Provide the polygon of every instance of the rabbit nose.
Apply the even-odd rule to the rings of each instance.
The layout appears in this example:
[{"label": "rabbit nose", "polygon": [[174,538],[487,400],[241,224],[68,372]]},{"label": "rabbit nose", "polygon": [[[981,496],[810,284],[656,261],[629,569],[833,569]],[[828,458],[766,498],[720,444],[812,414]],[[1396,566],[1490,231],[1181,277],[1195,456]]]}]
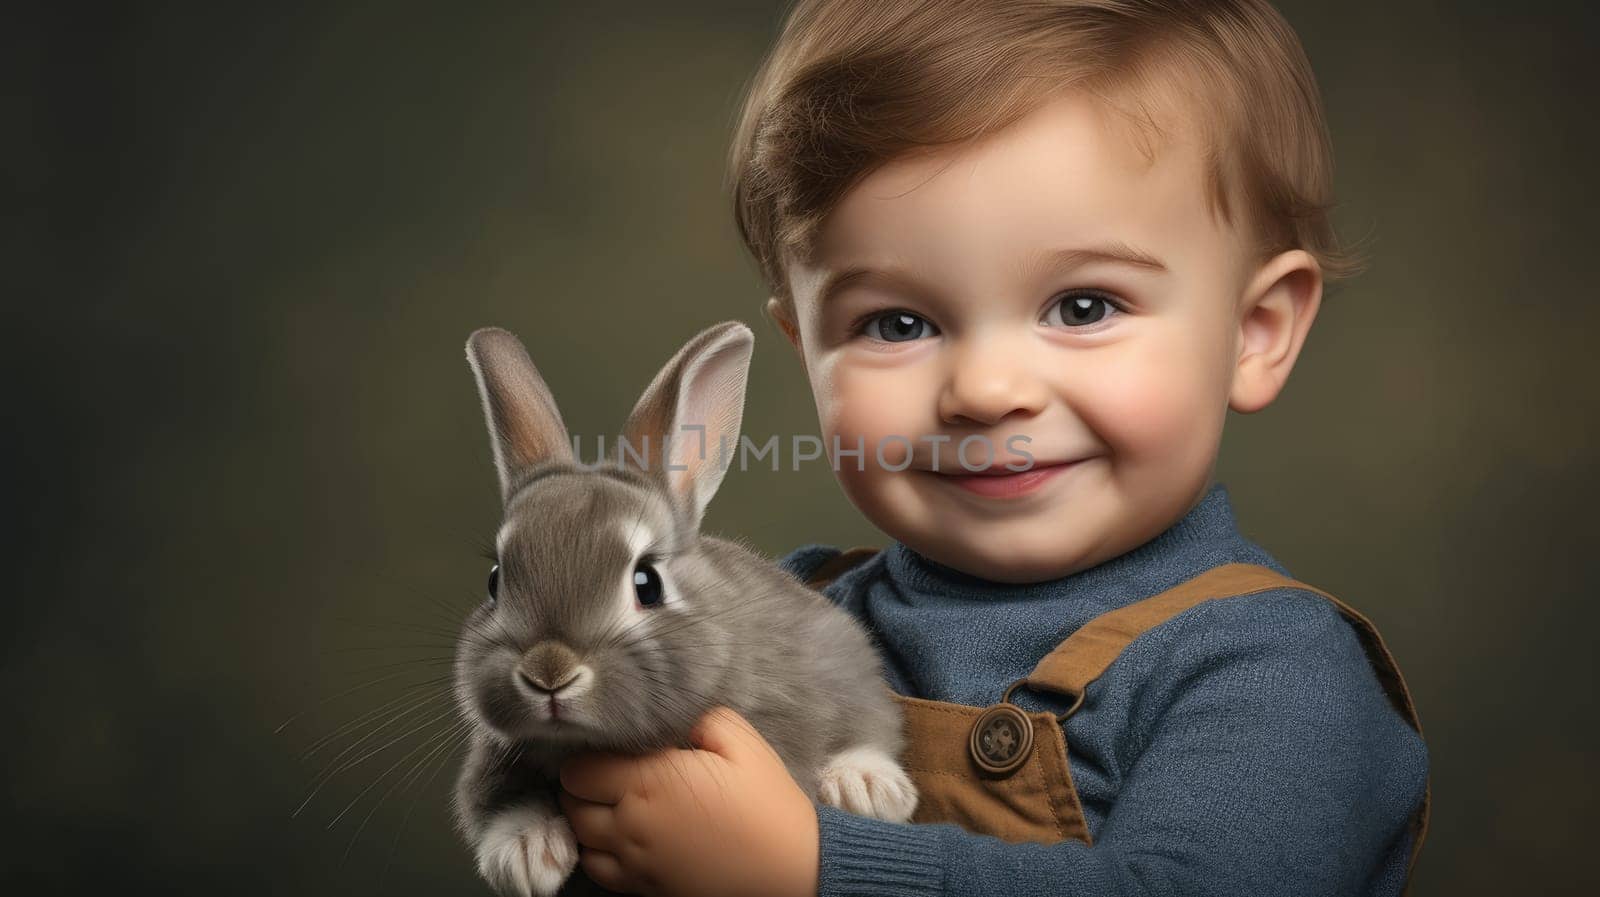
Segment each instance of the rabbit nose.
[{"label": "rabbit nose", "polygon": [[571,683],[579,674],[580,669],[579,658],[570,648],[558,642],[546,641],[536,645],[525,654],[518,668],[518,675],[527,684],[539,691],[553,693]]}]

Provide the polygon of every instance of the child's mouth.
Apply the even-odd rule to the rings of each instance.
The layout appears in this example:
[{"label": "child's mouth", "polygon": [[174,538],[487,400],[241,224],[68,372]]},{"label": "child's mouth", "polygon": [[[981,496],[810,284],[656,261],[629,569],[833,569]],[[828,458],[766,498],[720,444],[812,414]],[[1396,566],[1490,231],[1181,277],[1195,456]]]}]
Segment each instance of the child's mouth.
[{"label": "child's mouth", "polygon": [[940,472],[940,476],[972,493],[989,498],[1016,498],[1036,491],[1060,474],[1079,464],[1081,461],[1039,463],[1026,470],[1010,471],[1003,467],[991,468],[994,472],[963,473],[955,474]]}]

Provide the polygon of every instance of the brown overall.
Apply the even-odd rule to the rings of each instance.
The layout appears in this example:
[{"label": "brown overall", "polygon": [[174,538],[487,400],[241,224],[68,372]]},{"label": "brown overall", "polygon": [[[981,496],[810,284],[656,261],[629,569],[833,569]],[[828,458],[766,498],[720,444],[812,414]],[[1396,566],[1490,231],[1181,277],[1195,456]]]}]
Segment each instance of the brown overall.
[{"label": "brown overall", "polygon": [[[920,791],[913,823],[952,822],[970,831],[1014,842],[1051,843],[1071,839],[1093,843],[1071,778],[1062,723],[1081,707],[1086,690],[1138,636],[1203,601],[1247,595],[1277,588],[1304,589],[1327,598],[1354,627],[1388,698],[1420,736],[1420,724],[1403,678],[1374,626],[1363,615],[1327,593],[1258,565],[1237,563],[1216,567],[1167,591],[1098,616],[1081,627],[1037,664],[1028,676],[1007,688],[997,703],[986,708],[894,695],[903,710],[907,745],[901,761]],[[1022,685],[1072,698],[1070,709],[1062,715],[1021,709],[1007,701],[1014,690]],[[818,589],[877,551],[870,548],[853,548],[822,564],[807,583]],[[1427,831],[1431,784],[1410,823],[1414,835],[1407,869],[1408,879]]]}]

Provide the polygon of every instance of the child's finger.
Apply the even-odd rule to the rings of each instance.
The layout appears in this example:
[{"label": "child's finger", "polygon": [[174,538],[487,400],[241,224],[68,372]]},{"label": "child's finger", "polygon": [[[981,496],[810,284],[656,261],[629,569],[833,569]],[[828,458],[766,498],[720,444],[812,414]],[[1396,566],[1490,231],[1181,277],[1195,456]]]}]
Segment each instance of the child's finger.
[{"label": "child's finger", "polygon": [[700,718],[690,732],[690,740],[697,748],[723,756],[731,761],[753,756],[760,756],[773,751],[766,741],[742,715],[725,706],[718,706],[709,711]]},{"label": "child's finger", "polygon": [[613,806],[584,800],[563,791],[558,794],[558,800],[578,842],[585,847],[615,853],[619,848],[622,840],[617,830],[616,811]]},{"label": "child's finger", "polygon": [[637,758],[612,753],[594,752],[577,755],[563,764],[559,776],[562,788],[573,796],[595,803],[614,805],[619,802],[632,781],[637,778]]},{"label": "child's finger", "polygon": [[589,878],[603,888],[620,893],[637,893],[638,890],[616,856],[608,852],[584,847],[580,852],[580,865]]}]

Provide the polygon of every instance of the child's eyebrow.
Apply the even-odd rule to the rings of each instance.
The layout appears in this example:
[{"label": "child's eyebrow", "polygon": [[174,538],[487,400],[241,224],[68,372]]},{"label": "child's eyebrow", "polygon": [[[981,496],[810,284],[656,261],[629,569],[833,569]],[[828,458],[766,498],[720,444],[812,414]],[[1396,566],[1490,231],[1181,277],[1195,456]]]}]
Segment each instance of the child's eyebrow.
[{"label": "child's eyebrow", "polygon": [[[1068,271],[1093,262],[1119,264],[1155,273],[1168,273],[1168,268],[1159,258],[1120,241],[1115,241],[1095,246],[1063,248],[1037,252],[1025,258],[1019,269],[1025,274],[1043,271]],[[828,272],[817,294],[819,305],[825,304],[834,296],[849,286],[866,283],[897,284],[917,284],[918,278],[907,269],[899,266],[878,268],[862,265],[854,265]]]},{"label": "child's eyebrow", "polygon": [[1068,270],[1093,262],[1117,263],[1158,273],[1167,273],[1167,267],[1160,259],[1151,254],[1133,247],[1120,240],[1096,246],[1042,251],[1032,256],[1033,270],[1051,269],[1056,270]]}]

